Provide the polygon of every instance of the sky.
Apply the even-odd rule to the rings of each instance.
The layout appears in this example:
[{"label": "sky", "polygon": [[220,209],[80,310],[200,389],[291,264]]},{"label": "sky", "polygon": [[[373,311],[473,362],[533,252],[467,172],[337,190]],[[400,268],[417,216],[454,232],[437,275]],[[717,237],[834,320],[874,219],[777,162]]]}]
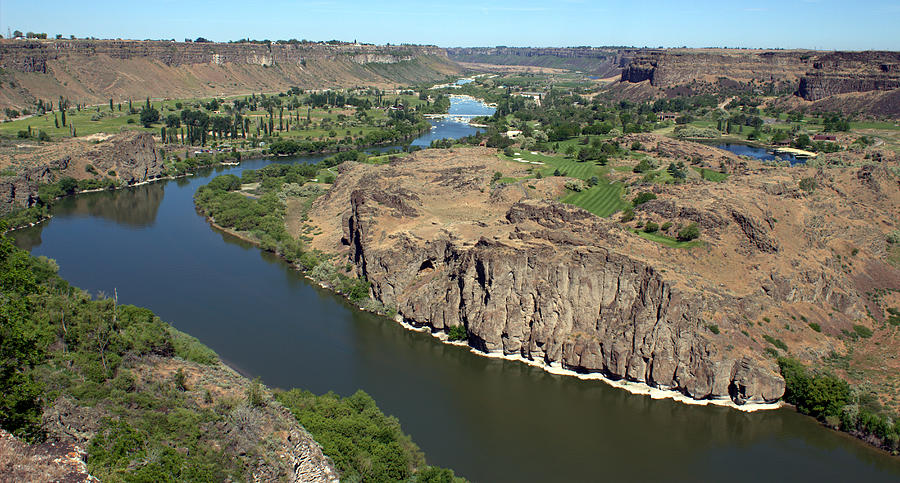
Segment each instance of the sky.
[{"label": "sky", "polygon": [[900,0],[816,0],[672,1],[640,0],[596,1],[582,0],[538,1],[526,0],[474,1],[470,0],[377,2],[369,1],[205,0],[0,0],[0,27],[3,35],[15,30],[101,38],[158,39],[206,38],[215,41],[255,39],[357,40],[361,42],[435,44],[443,47],[464,46],[569,46],[702,47],[811,48],[827,50],[900,50]]}]

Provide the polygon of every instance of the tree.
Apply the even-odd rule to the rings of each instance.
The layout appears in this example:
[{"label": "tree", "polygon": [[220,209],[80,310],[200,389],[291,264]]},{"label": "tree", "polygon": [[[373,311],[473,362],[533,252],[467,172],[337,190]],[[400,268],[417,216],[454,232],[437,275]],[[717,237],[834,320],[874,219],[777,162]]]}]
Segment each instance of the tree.
[{"label": "tree", "polygon": [[61,109],[61,118],[62,126],[65,127],[66,125],[66,111],[65,109]]},{"label": "tree", "polygon": [[[151,125],[159,120],[159,111],[151,106],[146,106],[141,110],[140,119],[141,122],[144,127],[151,127]],[[149,105],[149,99],[148,102]]]}]

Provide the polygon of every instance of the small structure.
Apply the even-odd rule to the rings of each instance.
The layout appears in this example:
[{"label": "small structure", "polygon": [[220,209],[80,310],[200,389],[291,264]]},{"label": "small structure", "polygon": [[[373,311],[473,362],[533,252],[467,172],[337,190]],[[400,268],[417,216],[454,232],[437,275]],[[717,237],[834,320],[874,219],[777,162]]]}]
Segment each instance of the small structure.
[{"label": "small structure", "polygon": [[659,121],[667,121],[671,120],[673,121],[677,118],[679,114],[678,113],[670,112],[661,112],[657,114],[657,117]]},{"label": "small structure", "polygon": [[791,140],[789,139],[784,139],[776,141],[773,144],[776,146],[788,146],[791,144]]},{"label": "small structure", "polygon": [[814,141],[829,141],[834,142],[836,141],[836,137],[835,135],[825,134],[816,134],[813,138]]},{"label": "small structure", "polygon": [[522,131],[518,130],[509,130],[504,134],[507,138],[512,139],[514,139],[519,137],[522,133]]}]

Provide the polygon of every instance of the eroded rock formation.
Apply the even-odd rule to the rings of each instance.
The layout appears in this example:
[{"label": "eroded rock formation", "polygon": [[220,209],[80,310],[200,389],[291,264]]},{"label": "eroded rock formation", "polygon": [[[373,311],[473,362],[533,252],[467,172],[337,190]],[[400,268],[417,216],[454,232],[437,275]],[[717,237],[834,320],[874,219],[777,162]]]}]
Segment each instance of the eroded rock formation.
[{"label": "eroded rock formation", "polygon": [[19,174],[0,179],[0,211],[7,211],[16,207],[28,207],[37,202],[38,190],[41,185],[54,182],[66,176],[77,179],[92,178],[100,179],[106,177],[118,180],[126,184],[133,184],[158,178],[162,175],[163,165],[155,146],[155,141],[150,133],[126,132],[117,135],[96,144],[89,141],[75,139],[67,141],[62,145],[55,143],[40,148],[32,154],[34,158],[52,159],[51,161],[24,168]]}]

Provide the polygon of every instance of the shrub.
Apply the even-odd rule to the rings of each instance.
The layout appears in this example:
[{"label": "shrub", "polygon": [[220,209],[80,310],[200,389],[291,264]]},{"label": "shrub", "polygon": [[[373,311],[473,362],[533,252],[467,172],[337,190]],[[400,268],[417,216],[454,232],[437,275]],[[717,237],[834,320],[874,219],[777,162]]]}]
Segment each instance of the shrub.
[{"label": "shrub", "polygon": [[620,221],[624,223],[632,221],[635,217],[634,210],[630,208],[624,210],[622,215],[620,219]]},{"label": "shrub", "polygon": [[700,231],[698,225],[695,223],[691,223],[678,231],[677,237],[679,241],[688,241],[696,239],[700,236]]},{"label": "shrub", "polygon": [[643,230],[647,233],[653,233],[659,230],[659,225],[656,223],[651,221],[648,221],[645,225]]},{"label": "shrub", "polygon": [[708,325],[708,329],[713,333],[718,335],[720,332],[718,325],[714,324],[710,324],[712,325]]},{"label": "shrub", "polygon": [[633,169],[633,172],[638,173],[644,173],[653,169],[653,165],[645,158],[638,163]]},{"label": "shrub", "polygon": [[468,340],[468,335],[466,327],[463,325],[456,325],[450,327],[448,332],[449,340],[455,341],[464,340]]},{"label": "shrub", "polygon": [[870,338],[873,334],[872,330],[864,326],[860,325],[854,325],[853,328],[854,332],[860,337],[865,338]]},{"label": "shrub", "polygon": [[640,192],[633,200],[634,207],[647,202],[658,198],[655,193],[648,192]]},{"label": "shrub", "polygon": [[669,230],[672,226],[673,225],[672,222],[668,221],[664,223],[663,224],[660,228],[661,231],[665,231]]},{"label": "shrub", "polygon": [[774,346],[782,350],[787,351],[788,347],[781,339],[775,338],[767,334],[763,336],[765,340]]},{"label": "shrub", "polygon": [[818,323],[814,323],[814,322],[808,324],[811,329],[817,332],[821,332],[821,327]]},{"label": "shrub", "polygon": [[799,185],[800,189],[807,192],[811,192],[815,190],[817,186],[815,179],[811,177],[806,177],[800,180]]},{"label": "shrub", "polygon": [[409,437],[403,433],[397,420],[382,413],[369,395],[361,390],[349,397],[343,398],[333,393],[316,396],[309,391],[294,390],[276,393],[277,400],[291,411],[299,422],[305,427],[322,447],[324,453],[331,457],[335,466],[341,473],[341,479],[347,481],[408,481],[417,470],[426,468],[424,454]]},{"label": "shrub", "polygon": [[259,377],[256,377],[251,383],[247,390],[247,402],[249,406],[254,407],[261,407],[265,405],[264,397],[261,383]]},{"label": "shrub", "polygon": [[900,245],[900,230],[894,230],[886,236],[887,243]]}]

